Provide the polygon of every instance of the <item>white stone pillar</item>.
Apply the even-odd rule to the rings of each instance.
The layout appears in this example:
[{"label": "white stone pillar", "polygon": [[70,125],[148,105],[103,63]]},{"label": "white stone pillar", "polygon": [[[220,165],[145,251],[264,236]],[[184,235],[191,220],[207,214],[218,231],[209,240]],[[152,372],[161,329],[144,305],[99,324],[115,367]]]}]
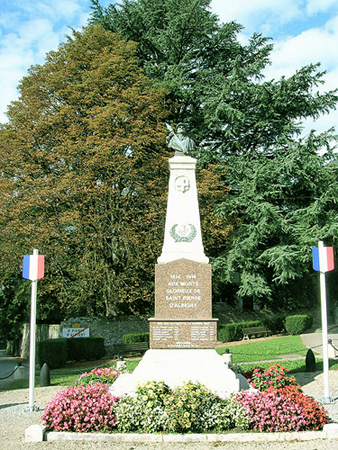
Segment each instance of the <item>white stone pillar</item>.
[{"label": "white stone pillar", "polygon": [[195,171],[196,165],[196,159],[188,156],[175,156],[169,160],[170,171],[169,188],[166,219],[164,242],[161,255],[158,259],[158,264],[166,263],[183,258],[195,261],[201,263],[209,263],[209,258],[205,256],[202,240],[197,192]]}]

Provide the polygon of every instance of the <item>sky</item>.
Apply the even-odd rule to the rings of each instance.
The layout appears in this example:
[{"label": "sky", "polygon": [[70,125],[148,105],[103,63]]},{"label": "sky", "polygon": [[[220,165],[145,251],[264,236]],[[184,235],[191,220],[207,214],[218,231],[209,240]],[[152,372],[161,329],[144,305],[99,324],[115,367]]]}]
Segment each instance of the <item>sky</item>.
[{"label": "sky", "polygon": [[[271,38],[274,46],[271,56],[271,64],[264,72],[266,79],[278,79],[283,75],[288,77],[307,64],[321,62],[321,69],[326,71],[324,88],[320,86],[319,90],[326,91],[338,88],[338,0],[211,0],[211,10],[217,14],[222,22],[235,21],[242,24],[244,28],[238,39],[245,43],[255,31]],[[60,43],[65,41],[65,36],[71,34],[71,28],[78,30],[87,23],[91,11],[90,0],[0,0],[0,123],[8,121],[5,115],[8,103],[18,98],[17,86],[29,67],[35,64],[43,64],[46,53],[57,48]],[[323,131],[333,126],[338,130],[338,110],[322,117],[314,124],[311,119],[305,124],[308,129],[313,128],[319,131]],[[101,5],[106,6],[114,1],[111,0],[100,0]]]}]

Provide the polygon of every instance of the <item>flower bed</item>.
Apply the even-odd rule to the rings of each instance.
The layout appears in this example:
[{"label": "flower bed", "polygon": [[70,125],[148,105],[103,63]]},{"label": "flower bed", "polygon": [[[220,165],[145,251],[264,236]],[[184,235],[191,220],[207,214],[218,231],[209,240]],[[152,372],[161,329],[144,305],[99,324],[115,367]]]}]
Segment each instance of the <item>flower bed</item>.
[{"label": "flower bed", "polygon": [[234,394],[227,399],[221,399],[199,383],[189,382],[173,389],[162,382],[149,382],[139,386],[134,397],[124,396],[118,399],[109,393],[107,385],[94,382],[98,379],[116,378],[117,374],[115,370],[96,369],[88,374],[83,374],[77,381],[78,386],[71,386],[57,395],[47,406],[42,419],[48,430],[56,431],[105,432],[170,433],[199,433],[224,432],[234,429],[245,431],[250,430],[274,432],[310,430],[320,430],[328,421],[327,413],[319,403],[303,394],[295,379],[286,376],[287,369],[275,364],[266,371],[259,368],[246,375],[255,389]]},{"label": "flower bed", "polygon": [[48,430],[59,431],[91,432],[104,431],[102,432],[112,431],[116,426],[116,417],[113,410],[113,406],[117,399],[110,394],[107,386],[99,383],[77,386],[70,386],[69,388],[59,392],[47,406],[42,417],[42,421]]},{"label": "flower bed", "polygon": [[96,383],[111,384],[116,380],[120,373],[113,367],[109,367],[107,368],[98,368],[94,369],[88,373],[86,372],[80,375],[80,376],[76,381],[76,385],[84,385]]}]

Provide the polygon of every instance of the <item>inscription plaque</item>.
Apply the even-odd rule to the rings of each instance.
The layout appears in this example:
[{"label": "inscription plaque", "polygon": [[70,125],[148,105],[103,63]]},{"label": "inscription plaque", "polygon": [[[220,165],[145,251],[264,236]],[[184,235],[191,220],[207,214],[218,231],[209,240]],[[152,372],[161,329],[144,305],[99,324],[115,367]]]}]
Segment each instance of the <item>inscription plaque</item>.
[{"label": "inscription plaque", "polygon": [[215,346],[217,331],[217,319],[212,319],[209,321],[158,321],[155,319],[150,319],[150,340],[152,348],[214,348]]},{"label": "inscription plaque", "polygon": [[202,264],[190,260],[183,259],[155,266],[155,318],[168,319],[195,319],[199,320],[204,319],[210,319],[212,316],[211,291],[211,266],[208,264]]}]

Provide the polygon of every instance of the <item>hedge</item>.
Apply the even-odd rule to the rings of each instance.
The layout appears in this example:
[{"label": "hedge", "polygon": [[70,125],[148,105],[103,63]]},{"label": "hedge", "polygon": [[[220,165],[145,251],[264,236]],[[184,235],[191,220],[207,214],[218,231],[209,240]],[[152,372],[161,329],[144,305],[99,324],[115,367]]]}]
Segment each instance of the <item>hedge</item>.
[{"label": "hedge", "polygon": [[236,323],[232,323],[224,324],[220,325],[220,328],[218,332],[218,340],[222,342],[230,342],[240,340],[243,338],[242,328],[261,326],[263,325],[262,321],[256,320],[257,321],[252,321]]},{"label": "hedge", "polygon": [[127,334],[123,335],[123,342],[126,343],[145,342],[149,343],[149,332],[147,333],[143,333]]},{"label": "hedge", "polygon": [[307,315],[303,314],[305,315],[297,315],[287,316],[285,320],[285,328],[288,333],[294,335],[298,335],[302,333],[313,326],[313,316],[311,315]]},{"label": "hedge", "polygon": [[286,315],[284,314],[278,314],[278,315],[262,320],[262,324],[273,334],[277,334],[285,331],[285,323]]},{"label": "hedge", "polygon": [[104,345],[104,341],[103,337],[88,337],[84,338],[73,338],[49,339],[39,342],[37,354],[40,367],[42,367],[44,363],[47,363],[50,369],[64,367],[67,361],[75,360],[75,361],[99,359],[103,357],[106,353]]},{"label": "hedge", "polygon": [[41,341],[38,344],[37,354],[40,367],[45,363],[52,369],[63,367],[66,363],[68,354],[67,349],[67,339],[63,338],[64,339],[49,339]]},{"label": "hedge", "polygon": [[76,360],[74,361],[101,359],[106,353],[104,345],[104,337],[82,337],[80,338],[68,338],[67,342],[68,360]]}]

